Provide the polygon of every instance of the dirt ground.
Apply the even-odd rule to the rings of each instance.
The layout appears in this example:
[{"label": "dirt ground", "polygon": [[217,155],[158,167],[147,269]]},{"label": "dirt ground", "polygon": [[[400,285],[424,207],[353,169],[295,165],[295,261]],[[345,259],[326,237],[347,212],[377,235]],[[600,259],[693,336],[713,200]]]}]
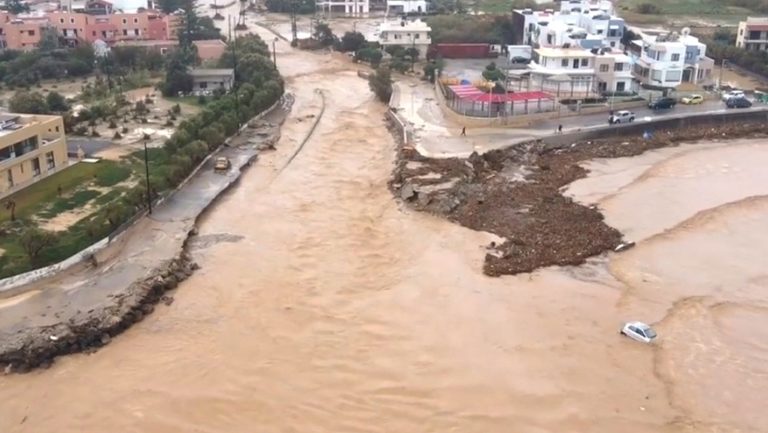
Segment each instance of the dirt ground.
[{"label": "dirt ground", "polygon": [[567,148],[548,151],[536,141],[480,155],[472,154],[468,160],[454,159],[430,159],[422,157],[411,147],[403,147],[391,186],[394,192],[416,209],[439,215],[472,229],[494,233],[506,239],[501,245],[490,244],[483,271],[492,276],[530,272],[538,268],[555,265],[576,265],[584,263],[586,259],[617,247],[624,242],[620,232],[606,224],[596,206],[584,206],[561,194],[561,188],[589,173],[579,164],[595,158],[612,158],[638,155],[648,150],[725,136],[732,138],[748,136],[768,137],[768,125],[761,123],[739,123],[719,127],[689,129],[657,134],[653,139],[627,138],[620,146],[613,140],[599,140],[576,143]]}]

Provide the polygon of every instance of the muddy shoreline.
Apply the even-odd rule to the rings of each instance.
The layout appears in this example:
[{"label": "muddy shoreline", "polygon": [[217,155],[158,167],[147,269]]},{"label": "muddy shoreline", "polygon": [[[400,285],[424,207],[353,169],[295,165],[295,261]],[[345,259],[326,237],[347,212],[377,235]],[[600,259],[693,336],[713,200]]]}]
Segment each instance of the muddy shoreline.
[{"label": "muddy shoreline", "polygon": [[611,250],[632,239],[624,239],[619,231],[607,225],[597,206],[584,206],[561,194],[561,189],[575,180],[585,177],[589,172],[579,164],[592,159],[636,156],[649,150],[706,140],[720,140],[768,137],[768,124],[756,121],[737,121],[724,125],[658,131],[652,139],[645,140],[641,137],[620,137],[577,142],[556,149],[536,140],[479,155],[473,154],[467,159],[435,159],[423,157],[413,148],[401,143],[390,187],[393,194],[415,210],[432,213],[469,228],[493,233],[505,239],[500,245],[490,244],[484,262],[483,272],[491,277],[531,272],[541,267],[583,264],[589,258]]}]

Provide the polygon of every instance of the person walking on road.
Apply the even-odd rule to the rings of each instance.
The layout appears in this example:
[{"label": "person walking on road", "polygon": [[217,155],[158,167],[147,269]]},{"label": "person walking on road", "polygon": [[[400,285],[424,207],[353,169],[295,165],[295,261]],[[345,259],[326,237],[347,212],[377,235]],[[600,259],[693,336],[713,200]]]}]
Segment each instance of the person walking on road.
[{"label": "person walking on road", "polygon": [[562,128],[563,130],[562,124],[559,124],[558,127],[558,131],[557,129],[558,134],[562,134]]},{"label": "person walking on road", "polygon": [[466,136],[466,127],[462,127],[461,133],[460,136]]}]

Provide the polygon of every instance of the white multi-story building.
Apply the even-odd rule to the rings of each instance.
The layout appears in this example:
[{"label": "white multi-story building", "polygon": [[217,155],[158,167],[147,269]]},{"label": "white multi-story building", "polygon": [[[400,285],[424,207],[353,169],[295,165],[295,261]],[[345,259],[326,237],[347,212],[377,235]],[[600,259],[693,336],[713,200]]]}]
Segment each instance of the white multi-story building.
[{"label": "white multi-story building", "polygon": [[359,16],[367,15],[370,11],[370,4],[369,0],[318,0],[316,3],[316,10],[327,15],[336,15]]},{"label": "white multi-story building", "polygon": [[427,0],[387,0],[387,11],[389,15],[396,14],[423,13],[427,11]]},{"label": "white multi-story building", "polygon": [[768,17],[748,17],[747,20],[739,23],[737,35],[736,46],[749,51],[768,51]]},{"label": "white multi-story building", "polygon": [[594,92],[596,79],[595,72],[595,54],[582,48],[539,48],[534,50],[533,58],[528,67],[530,73],[532,86],[543,90],[560,93],[563,91],[573,95],[577,94],[581,95]]},{"label": "white multi-story building", "polygon": [[562,1],[560,12],[549,9],[542,11],[534,11],[530,9],[513,10],[513,44],[527,44],[539,47],[561,47],[565,44],[572,46],[580,46],[587,49],[602,48],[620,48],[623,35],[626,27],[623,19],[612,14],[613,10],[612,4],[608,1],[594,2],[597,6],[588,0]]},{"label": "white multi-story building", "polygon": [[602,93],[625,92],[635,91],[632,69],[632,59],[627,55],[620,51],[611,51],[607,49],[602,49],[597,52],[595,58],[595,69],[597,92]]},{"label": "white multi-story building", "polygon": [[418,49],[420,54],[420,58],[425,58],[431,41],[430,35],[431,29],[424,21],[418,19],[410,21],[405,20],[393,21],[386,21],[380,24],[379,30],[378,41],[383,47],[395,45],[402,46],[406,48],[410,47]]},{"label": "white multi-story building", "polygon": [[634,66],[633,71],[635,79],[646,85],[664,88],[674,88],[684,82],[695,83],[709,83],[712,78],[712,70],[715,62],[706,56],[706,45],[700,42],[696,37],[690,36],[688,29],[683,29],[682,34],[677,33],[653,35],[643,33],[640,40],[631,41],[630,52],[634,58]]}]

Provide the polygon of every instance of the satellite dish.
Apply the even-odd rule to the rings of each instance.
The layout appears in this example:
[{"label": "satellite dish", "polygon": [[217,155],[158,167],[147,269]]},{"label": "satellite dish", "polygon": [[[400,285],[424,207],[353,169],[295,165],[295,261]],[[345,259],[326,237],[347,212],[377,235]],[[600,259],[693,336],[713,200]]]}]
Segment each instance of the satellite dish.
[{"label": "satellite dish", "polygon": [[681,30],[681,34],[684,36],[689,36],[690,34],[690,28],[688,27],[686,27]]}]

